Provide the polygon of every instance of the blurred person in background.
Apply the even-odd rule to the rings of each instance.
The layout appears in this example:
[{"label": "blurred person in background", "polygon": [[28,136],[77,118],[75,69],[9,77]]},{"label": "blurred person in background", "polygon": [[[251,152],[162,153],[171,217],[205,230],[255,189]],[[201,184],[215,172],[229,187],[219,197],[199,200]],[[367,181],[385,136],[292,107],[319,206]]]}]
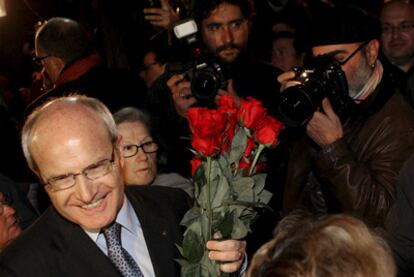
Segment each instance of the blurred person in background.
[{"label": "blurred person in background", "polygon": [[279,68],[284,71],[288,71],[294,67],[302,67],[306,53],[304,43],[298,35],[292,32],[282,31],[283,32],[278,32],[273,35],[270,60],[273,65]]},{"label": "blurred person in background", "polygon": [[47,91],[30,104],[26,112],[28,113],[51,97],[63,96],[73,92],[80,91],[86,95],[98,98],[108,106],[111,111],[115,111],[126,106],[134,106],[139,107],[143,105],[145,96],[146,88],[142,79],[126,70],[107,68],[101,56],[96,53],[93,41],[82,25],[72,19],[59,17],[53,17],[47,21],[37,29],[35,37],[35,59],[44,69],[53,85],[53,88]]},{"label": "blurred person in background", "polygon": [[293,215],[284,218],[277,227],[274,239],[262,246],[253,257],[247,276],[252,277],[269,277],[273,276],[284,277],[294,276],[299,277],[347,277],[351,276],[366,277],[395,277],[396,271],[390,248],[383,239],[372,231],[361,221],[350,216],[338,214],[339,215],[330,215],[314,219],[308,217]]},{"label": "blurred person in background", "polygon": [[9,195],[0,191],[0,251],[6,247],[9,243],[21,234],[22,230],[17,219],[15,215],[15,211],[10,202],[11,200]]},{"label": "blurred person in background", "polygon": [[162,174],[162,167],[165,163],[166,156],[162,146],[160,145],[160,141],[154,131],[154,126],[149,114],[135,108],[129,107],[122,109],[114,114],[114,118],[117,125],[118,132],[121,136],[123,141],[122,151],[125,161],[122,171],[125,183],[128,185],[144,185],[165,186],[179,188],[185,190],[192,198],[194,189],[190,180],[184,178],[176,173]]},{"label": "blurred person in background", "polygon": [[414,106],[414,20],[414,5],[411,1],[393,0],[383,4],[380,15],[382,27],[381,44],[383,53],[388,63],[384,64],[389,66],[395,80],[401,92],[405,96],[412,106]]}]

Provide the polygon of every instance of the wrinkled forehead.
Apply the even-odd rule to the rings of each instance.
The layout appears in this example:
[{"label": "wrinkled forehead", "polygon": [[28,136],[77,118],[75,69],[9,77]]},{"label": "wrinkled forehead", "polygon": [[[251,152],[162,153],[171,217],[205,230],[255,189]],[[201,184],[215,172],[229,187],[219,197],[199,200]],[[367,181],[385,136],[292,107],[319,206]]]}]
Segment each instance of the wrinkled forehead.
[{"label": "wrinkled forehead", "polygon": [[360,43],[356,42],[354,43],[338,44],[326,45],[316,46],[312,47],[312,52],[313,56],[323,55],[327,54],[333,56],[337,54],[344,53],[350,53],[356,49],[358,46],[359,48]]},{"label": "wrinkled forehead", "polygon": [[239,6],[227,3],[221,3],[216,9],[212,10],[208,16],[201,22],[203,22],[203,26],[207,24],[215,23],[218,24],[228,24],[236,20],[244,19],[245,17],[243,15]]},{"label": "wrinkled forehead", "polygon": [[95,140],[100,139],[111,142],[110,133],[103,120],[99,116],[98,114],[87,107],[79,105],[65,105],[65,103],[56,103],[54,106],[45,108],[38,116],[32,127],[30,143],[38,146],[49,145],[56,143],[59,144],[85,139],[86,140],[90,138]]},{"label": "wrinkled forehead", "polygon": [[392,3],[385,6],[380,15],[380,19],[383,24],[386,23],[392,24],[393,23],[398,23],[407,21],[412,22],[414,21],[414,6],[406,3],[396,2],[397,3]]}]

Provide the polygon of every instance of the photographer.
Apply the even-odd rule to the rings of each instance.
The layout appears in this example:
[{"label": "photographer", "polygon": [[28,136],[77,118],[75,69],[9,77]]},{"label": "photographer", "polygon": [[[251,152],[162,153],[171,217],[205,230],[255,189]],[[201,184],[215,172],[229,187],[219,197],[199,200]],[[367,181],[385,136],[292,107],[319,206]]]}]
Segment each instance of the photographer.
[{"label": "photographer", "polygon": [[[338,107],[334,105],[331,96],[338,94],[338,91],[328,91],[324,98],[305,123],[306,134],[294,144],[290,156],[284,196],[284,212],[287,213],[295,209],[303,209],[316,214],[335,213],[344,212],[358,217],[371,226],[382,226],[386,215],[395,198],[395,185],[399,171],[403,163],[412,154],[414,143],[414,113],[393,85],[378,59],[380,26],[377,20],[356,8],[347,6],[335,7],[330,11],[318,16],[312,30],[312,52],[314,56],[325,55],[335,59],[346,77],[348,90],[343,94],[344,101],[351,103],[348,108],[338,113]],[[279,80],[284,88],[297,84],[294,80],[295,72],[287,72],[280,76]],[[318,79],[314,83],[325,81]],[[304,83],[302,90],[307,87]]]},{"label": "photographer", "polygon": [[[251,23],[252,10],[249,1],[245,0],[208,0],[206,1],[196,1],[193,14],[199,28],[201,37],[208,54],[219,60],[225,74],[226,79],[233,79],[233,87],[238,96],[243,97],[251,96],[262,101],[268,109],[274,109],[277,103],[277,92],[279,88],[276,78],[282,71],[274,67],[255,61],[249,56],[248,49],[248,42],[252,21]],[[172,93],[175,106],[180,115],[185,116],[186,111],[194,102],[194,98],[188,98],[192,93],[190,89],[190,82],[179,75],[173,75],[167,84]],[[176,94],[182,97],[174,97]]]},{"label": "photographer", "polygon": [[[280,88],[277,77],[282,71],[274,67],[254,61],[249,55],[247,49],[251,23],[251,7],[248,0],[206,0],[204,1],[196,1],[193,14],[202,40],[201,50],[206,49],[201,55],[207,60],[214,60],[221,67],[225,84],[217,91],[218,95],[231,94],[238,102],[240,97],[251,96],[262,101],[267,108],[273,111],[277,105],[278,97],[278,92]],[[174,156],[174,164],[171,165],[172,169],[184,176],[189,176],[190,172],[188,162],[192,156],[188,148],[188,141],[181,139],[189,136],[186,115],[189,107],[197,102],[191,87],[192,82],[184,72],[188,72],[188,69],[179,70],[175,69],[169,64],[166,72],[149,92],[151,103],[147,103],[147,107],[159,123],[159,127],[161,134],[167,141],[171,152],[169,156]],[[177,154],[181,159],[176,160]]]}]

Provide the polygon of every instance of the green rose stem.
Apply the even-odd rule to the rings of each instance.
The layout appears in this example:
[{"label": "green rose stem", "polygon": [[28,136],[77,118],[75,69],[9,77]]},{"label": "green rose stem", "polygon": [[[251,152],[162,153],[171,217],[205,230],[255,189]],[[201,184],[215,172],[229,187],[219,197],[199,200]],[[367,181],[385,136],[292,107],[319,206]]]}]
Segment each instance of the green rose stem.
[{"label": "green rose stem", "polygon": [[259,144],[259,146],[255,156],[252,164],[250,168],[248,176],[251,176],[252,173],[260,156],[261,152],[265,149],[265,145],[261,144]]},{"label": "green rose stem", "polygon": [[208,201],[207,205],[208,221],[208,228],[207,241],[209,241],[211,240],[212,226],[212,221],[213,213],[212,215],[211,192],[210,183],[211,167],[212,161],[211,157],[207,157],[207,189]]}]

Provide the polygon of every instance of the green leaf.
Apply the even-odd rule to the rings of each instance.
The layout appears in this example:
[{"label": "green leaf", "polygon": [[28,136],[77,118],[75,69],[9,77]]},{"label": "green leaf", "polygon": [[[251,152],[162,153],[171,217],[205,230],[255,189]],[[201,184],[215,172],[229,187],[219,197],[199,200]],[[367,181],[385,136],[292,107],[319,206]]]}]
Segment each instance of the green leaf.
[{"label": "green leaf", "polygon": [[229,162],[231,164],[236,163],[234,164],[238,164],[238,162],[244,153],[246,146],[247,140],[247,136],[243,128],[239,128],[236,132],[232,142],[230,155]]},{"label": "green leaf", "polygon": [[267,176],[266,174],[257,174],[250,177],[253,178],[253,179],[255,183],[254,188],[256,194],[258,194],[263,190],[265,185],[265,181]]},{"label": "green leaf", "polygon": [[219,165],[221,169],[222,173],[223,174],[225,178],[230,179],[232,178],[231,166],[228,160],[225,156],[220,156],[220,158],[218,160]]},{"label": "green leaf", "polygon": [[173,259],[178,263],[180,263],[178,264],[182,267],[189,265],[188,261],[184,259]]},{"label": "green leaf", "polygon": [[220,276],[220,274],[219,265],[214,261],[208,258],[208,252],[206,251],[203,256],[200,263],[201,265],[201,276]]},{"label": "green leaf", "polygon": [[189,229],[187,229],[186,233],[183,239],[182,248],[183,257],[187,259],[189,263],[194,263],[200,261],[203,255],[205,247],[204,246],[204,242],[197,233]]},{"label": "green leaf", "polygon": [[223,203],[225,199],[229,197],[229,186],[228,182],[226,178],[221,178],[217,181],[219,182],[214,182],[212,185],[212,192],[213,196],[212,201],[212,209],[218,208],[218,207],[222,206]]},{"label": "green leaf", "polygon": [[[198,198],[198,203],[203,209],[207,210],[207,208],[209,201],[209,197],[208,192],[207,185],[201,188],[201,191]],[[219,182],[221,178],[218,176],[215,177],[215,178],[210,181],[210,199],[213,200],[215,193],[218,187],[218,182]]]},{"label": "green leaf", "polygon": [[183,256],[183,250],[181,246],[177,244],[174,245],[177,247],[177,248],[181,256]]},{"label": "green leaf", "polygon": [[220,166],[216,159],[212,159],[211,172],[210,177],[211,179],[215,179],[222,176],[222,171]]},{"label": "green leaf", "polygon": [[268,204],[273,195],[272,193],[266,190],[264,190],[260,193],[259,198],[260,196],[260,202],[266,204]]},{"label": "green leaf", "polygon": [[204,277],[201,273],[201,265],[198,263],[192,263],[194,264],[189,264],[181,267],[181,277]]},{"label": "green leaf", "polygon": [[200,207],[198,207],[194,206],[194,207],[187,211],[180,223],[180,224],[184,226],[188,226],[196,220],[198,220],[199,219],[201,215],[201,211]]},{"label": "green leaf", "polygon": [[236,195],[236,200],[240,201],[253,202],[254,200],[254,189],[253,189],[255,184],[254,180],[250,177],[243,177],[245,178],[240,178],[237,180],[233,181],[233,189]]},{"label": "green leaf", "polygon": [[223,239],[226,239],[231,238],[231,234],[233,230],[233,221],[234,213],[232,212],[224,214],[226,215],[222,218],[221,222],[219,222],[217,226],[216,231],[219,231],[222,235]]},{"label": "green leaf", "polygon": [[241,239],[245,237],[247,235],[248,231],[248,230],[243,221],[236,217],[233,217],[233,229],[231,235],[232,238],[235,239]]}]

